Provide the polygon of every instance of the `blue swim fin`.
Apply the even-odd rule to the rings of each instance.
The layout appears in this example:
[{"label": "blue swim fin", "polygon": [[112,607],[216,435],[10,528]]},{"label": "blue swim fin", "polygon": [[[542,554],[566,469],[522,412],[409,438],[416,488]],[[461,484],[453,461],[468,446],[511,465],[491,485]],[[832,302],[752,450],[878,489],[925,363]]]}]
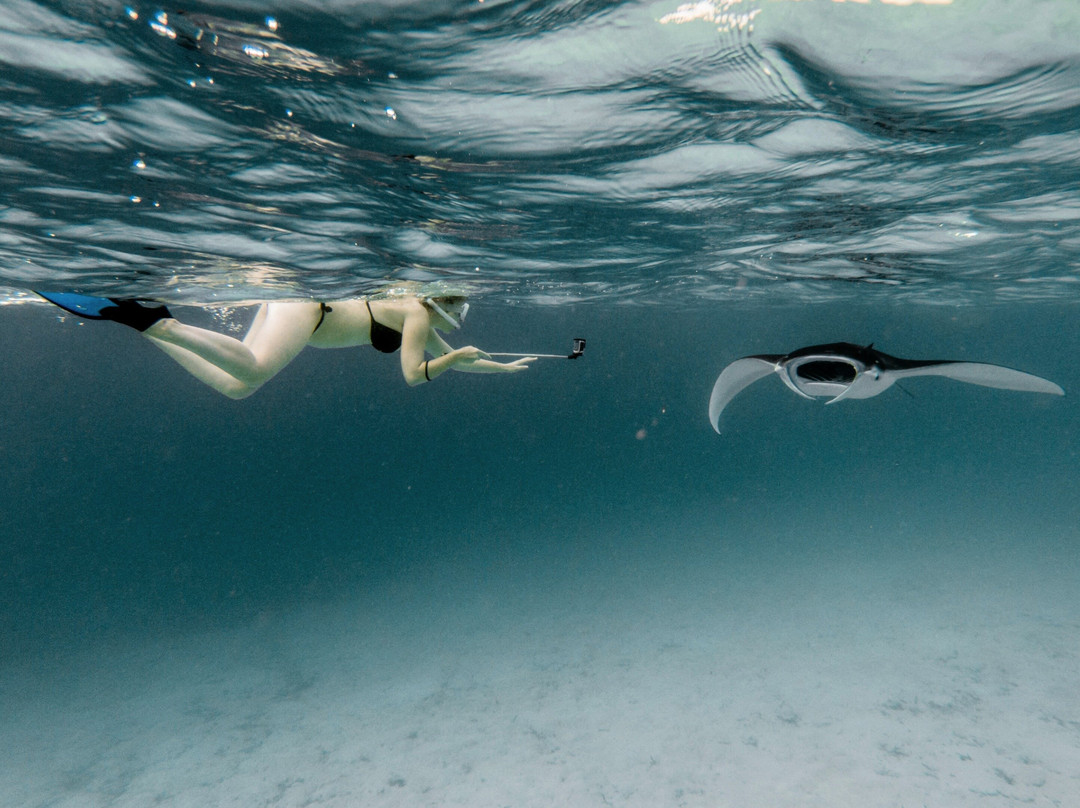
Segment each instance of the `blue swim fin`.
[{"label": "blue swim fin", "polygon": [[62,292],[35,292],[49,302],[75,315],[86,319],[109,320],[131,327],[142,332],[161,319],[172,317],[165,305],[148,306],[132,299],[117,299]]},{"label": "blue swim fin", "polygon": [[73,293],[51,292],[37,292],[37,294],[49,302],[71,313],[87,319],[109,319],[101,314],[102,309],[117,305],[110,299]]}]

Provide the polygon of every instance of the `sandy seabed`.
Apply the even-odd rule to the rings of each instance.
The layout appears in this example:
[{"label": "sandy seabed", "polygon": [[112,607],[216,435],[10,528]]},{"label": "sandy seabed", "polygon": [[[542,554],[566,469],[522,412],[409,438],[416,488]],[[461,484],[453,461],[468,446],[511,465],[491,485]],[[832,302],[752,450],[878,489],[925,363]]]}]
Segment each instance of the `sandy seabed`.
[{"label": "sandy seabed", "polygon": [[9,667],[2,674],[3,721],[0,727],[0,806],[124,806],[644,806],[799,807],[1075,805],[1080,785],[1080,564],[1066,542],[1031,551],[1001,540],[988,552],[961,541],[942,549],[859,550],[858,545],[786,553],[663,552],[664,539],[643,552],[608,550],[584,563],[530,567],[530,559],[453,571],[436,569],[344,602],[267,615],[242,628],[84,654],[64,671],[42,677]]}]

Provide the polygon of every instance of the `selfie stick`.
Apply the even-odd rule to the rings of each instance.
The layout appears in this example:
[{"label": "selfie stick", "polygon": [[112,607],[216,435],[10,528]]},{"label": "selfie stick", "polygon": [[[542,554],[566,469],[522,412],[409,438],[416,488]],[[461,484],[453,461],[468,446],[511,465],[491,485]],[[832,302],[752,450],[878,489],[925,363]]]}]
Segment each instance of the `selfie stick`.
[{"label": "selfie stick", "polygon": [[576,359],[583,355],[585,348],[586,340],[583,338],[574,338],[572,351],[569,355],[553,354],[508,353],[502,352],[489,352],[489,356],[550,358]]}]

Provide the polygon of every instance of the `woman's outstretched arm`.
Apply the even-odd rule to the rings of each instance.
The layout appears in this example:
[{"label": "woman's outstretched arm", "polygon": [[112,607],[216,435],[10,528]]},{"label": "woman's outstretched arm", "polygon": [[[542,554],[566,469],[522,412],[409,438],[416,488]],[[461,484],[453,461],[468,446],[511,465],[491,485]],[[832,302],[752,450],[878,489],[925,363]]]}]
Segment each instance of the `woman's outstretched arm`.
[{"label": "woman's outstretched arm", "polygon": [[[427,310],[422,307],[406,316],[402,336],[401,362],[403,374],[407,383],[413,386],[432,380],[448,370],[452,369],[460,372],[485,373],[515,372],[527,369],[531,356],[508,363],[500,363],[491,360],[488,354],[473,345],[455,349],[445,342],[432,326]],[[434,356],[429,360],[424,360],[425,350]]]}]

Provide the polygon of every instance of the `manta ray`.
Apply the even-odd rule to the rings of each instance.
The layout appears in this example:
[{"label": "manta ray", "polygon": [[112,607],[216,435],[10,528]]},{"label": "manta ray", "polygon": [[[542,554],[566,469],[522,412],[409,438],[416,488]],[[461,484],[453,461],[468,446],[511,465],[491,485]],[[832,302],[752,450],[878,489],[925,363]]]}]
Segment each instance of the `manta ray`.
[{"label": "manta ray", "polygon": [[846,399],[864,399],[879,395],[899,380],[917,376],[938,376],[987,387],[1060,395],[1064,395],[1063,389],[1055,383],[1025,372],[993,364],[946,360],[911,360],[894,357],[874,349],[872,344],[865,347],[841,342],[802,348],[785,355],[754,355],[735,360],[724,369],[714,384],[709,403],[709,418],[714,429],[718,434],[720,414],[733,398],[752,383],[773,373],[778,375],[788,388],[805,399],[828,398],[827,405]]}]

